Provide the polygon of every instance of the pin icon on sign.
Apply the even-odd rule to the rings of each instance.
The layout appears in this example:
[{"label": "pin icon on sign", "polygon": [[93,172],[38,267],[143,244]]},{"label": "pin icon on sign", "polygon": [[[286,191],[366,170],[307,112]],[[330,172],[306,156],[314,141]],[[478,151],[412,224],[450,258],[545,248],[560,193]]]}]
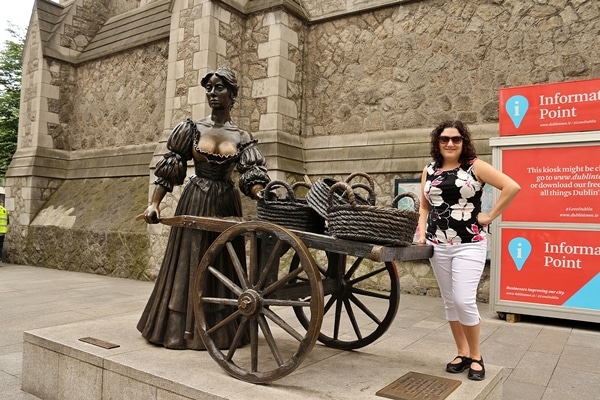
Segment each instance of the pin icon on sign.
[{"label": "pin icon on sign", "polygon": [[507,112],[516,128],[520,128],[519,127],[528,109],[528,101],[526,97],[520,95],[516,95],[509,98],[505,106]]},{"label": "pin icon on sign", "polygon": [[508,249],[511,256],[518,270],[520,271],[531,252],[532,248],[531,243],[527,239],[520,237],[515,237],[509,242]]}]

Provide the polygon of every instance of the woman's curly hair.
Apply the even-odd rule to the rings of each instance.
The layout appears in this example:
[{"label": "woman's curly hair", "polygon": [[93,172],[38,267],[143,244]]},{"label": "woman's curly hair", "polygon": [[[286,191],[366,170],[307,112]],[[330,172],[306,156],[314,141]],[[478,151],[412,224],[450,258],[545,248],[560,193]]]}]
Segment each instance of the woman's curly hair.
[{"label": "woman's curly hair", "polygon": [[462,151],[459,160],[462,168],[467,169],[471,160],[477,157],[470,130],[461,120],[448,120],[440,123],[432,130],[431,135],[430,154],[434,161],[436,168],[440,168],[443,164],[443,157],[440,151],[439,141],[439,137],[445,128],[456,128],[463,138]]}]

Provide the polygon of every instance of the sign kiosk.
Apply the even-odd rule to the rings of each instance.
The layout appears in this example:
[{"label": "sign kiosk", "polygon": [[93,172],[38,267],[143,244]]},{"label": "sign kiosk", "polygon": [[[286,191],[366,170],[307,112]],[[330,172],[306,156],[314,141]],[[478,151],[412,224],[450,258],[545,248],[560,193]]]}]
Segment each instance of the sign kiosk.
[{"label": "sign kiosk", "polygon": [[[600,322],[600,79],[506,88],[500,89],[499,100],[500,136],[490,139],[494,166],[513,178],[521,185],[521,192],[492,227],[492,256],[491,308],[501,317],[511,314],[523,314],[595,322]],[[498,192],[494,190],[494,200],[498,199]]]}]

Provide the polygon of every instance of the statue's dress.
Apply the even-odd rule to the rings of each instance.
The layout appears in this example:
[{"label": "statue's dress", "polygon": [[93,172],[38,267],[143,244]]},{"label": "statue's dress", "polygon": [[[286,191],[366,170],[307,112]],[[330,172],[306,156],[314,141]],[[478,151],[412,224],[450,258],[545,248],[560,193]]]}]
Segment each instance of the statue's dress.
[{"label": "statue's dress", "polygon": [[[155,172],[157,178],[154,183],[163,186],[170,192],[174,186],[183,184],[186,174],[188,160],[194,160],[195,173],[184,187],[174,215],[187,215],[217,217],[242,217],[242,209],[240,195],[232,179],[232,172],[236,167],[240,174],[239,189],[248,196],[253,185],[258,184],[266,185],[269,180],[264,159],[256,145],[256,139],[239,144],[237,153],[226,156],[203,152],[197,146],[202,125],[210,126],[209,120],[192,121],[188,119],[173,129],[167,143],[168,152],[157,164]],[[217,233],[188,228],[172,227],[164,257],[153,291],[136,327],[148,341],[174,349],[205,349],[196,327],[191,294],[198,265],[204,253],[217,237]],[[230,323],[219,331],[214,339],[216,345],[221,348],[229,347],[237,327],[237,323]],[[209,280],[206,295],[226,297],[229,292],[212,275],[208,274]],[[219,321],[229,314],[231,310],[223,310],[224,306],[215,305],[206,314],[207,321]],[[236,279],[236,274],[229,260],[220,260],[212,264],[227,276]],[[238,243],[238,252],[244,252],[243,243]],[[232,126],[229,130],[240,130]]]}]

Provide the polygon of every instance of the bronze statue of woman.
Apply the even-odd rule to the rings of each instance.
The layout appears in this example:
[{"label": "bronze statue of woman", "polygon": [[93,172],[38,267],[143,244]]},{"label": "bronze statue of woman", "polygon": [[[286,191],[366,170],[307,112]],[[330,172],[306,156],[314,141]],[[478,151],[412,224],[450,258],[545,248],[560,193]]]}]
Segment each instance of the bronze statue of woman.
[{"label": "bronze statue of woman", "polygon": [[[242,217],[242,210],[240,194],[232,179],[232,173],[236,167],[240,174],[239,187],[242,193],[254,199],[269,181],[265,161],[251,135],[237,127],[231,118],[230,111],[238,95],[238,84],[234,73],[228,68],[224,67],[208,73],[201,79],[201,85],[205,88],[207,99],[212,111],[210,116],[196,121],[188,119],[180,123],[172,130],[167,143],[168,152],[157,164],[155,172],[156,178],[151,203],[143,214],[146,223],[158,223],[160,216],[160,204],[165,195],[173,190],[173,186],[183,184],[186,177],[188,160],[193,160],[195,172],[184,187],[174,215],[187,215],[217,217]],[[164,257],[153,291],[136,327],[148,341],[174,349],[205,349],[196,327],[190,290],[194,285],[195,272],[202,256],[219,234],[183,227],[172,227]],[[221,348],[229,348],[238,325],[231,322],[217,332],[214,343]],[[220,305],[214,305],[204,316],[213,325],[231,312]],[[212,292],[206,295],[224,296],[224,287],[213,277],[207,277],[214,280],[207,285]],[[236,275],[229,260],[221,260],[216,267],[234,280]],[[243,246],[237,250],[244,251]]]}]

